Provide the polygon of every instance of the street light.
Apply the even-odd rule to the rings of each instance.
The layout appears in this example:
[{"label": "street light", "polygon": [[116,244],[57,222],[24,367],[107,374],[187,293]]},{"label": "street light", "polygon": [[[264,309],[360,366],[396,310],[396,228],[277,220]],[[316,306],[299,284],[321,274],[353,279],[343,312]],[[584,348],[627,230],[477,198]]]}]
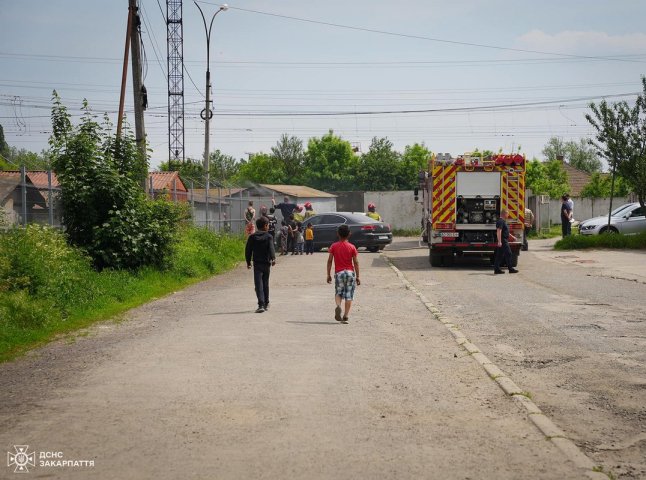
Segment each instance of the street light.
[{"label": "street light", "polygon": [[199,4],[194,0],[194,2],[201,14],[203,21],[206,35],[207,55],[206,86],[206,92],[205,107],[201,113],[201,117],[205,122],[205,139],[204,162],[204,167],[206,171],[205,202],[205,219],[207,230],[209,227],[209,207],[208,203],[210,175],[209,170],[209,152],[210,120],[213,115],[210,105],[211,102],[210,97],[211,86],[210,79],[210,43],[212,26],[216,15],[222,11],[228,10],[228,5],[224,4],[214,13],[207,29],[207,23],[206,18]]}]

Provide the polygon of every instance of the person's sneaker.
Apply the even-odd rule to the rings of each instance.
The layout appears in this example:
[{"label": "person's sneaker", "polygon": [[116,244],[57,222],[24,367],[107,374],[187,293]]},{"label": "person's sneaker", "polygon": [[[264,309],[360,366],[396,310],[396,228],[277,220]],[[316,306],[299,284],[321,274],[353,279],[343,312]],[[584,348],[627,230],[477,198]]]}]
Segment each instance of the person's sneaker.
[{"label": "person's sneaker", "polygon": [[347,316],[343,316],[342,321],[342,323],[348,323],[349,317]]},{"label": "person's sneaker", "polygon": [[511,274],[519,273],[517,272],[519,271],[513,268],[510,268],[509,271],[510,275]]},{"label": "person's sneaker", "polygon": [[340,306],[337,306],[335,309],[335,320],[341,322],[343,321],[341,314],[342,311]]},{"label": "person's sneaker", "polygon": [[259,306],[255,311],[255,313],[263,313],[265,310],[266,309],[262,306]]},{"label": "person's sneaker", "polygon": [[268,303],[264,305],[264,309],[265,311],[269,310],[269,303]]},{"label": "person's sneaker", "polygon": [[503,274],[506,273],[502,270],[494,270],[494,274]]}]

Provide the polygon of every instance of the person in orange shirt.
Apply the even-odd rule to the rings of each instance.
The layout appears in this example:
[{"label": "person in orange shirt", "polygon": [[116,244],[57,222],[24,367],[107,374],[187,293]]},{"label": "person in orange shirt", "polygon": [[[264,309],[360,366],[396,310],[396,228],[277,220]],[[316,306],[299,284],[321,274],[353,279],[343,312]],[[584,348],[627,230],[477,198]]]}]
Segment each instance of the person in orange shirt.
[{"label": "person in orange shirt", "polygon": [[306,255],[313,254],[314,252],[314,233],[313,228],[311,223],[308,223],[305,232],[305,251]]}]

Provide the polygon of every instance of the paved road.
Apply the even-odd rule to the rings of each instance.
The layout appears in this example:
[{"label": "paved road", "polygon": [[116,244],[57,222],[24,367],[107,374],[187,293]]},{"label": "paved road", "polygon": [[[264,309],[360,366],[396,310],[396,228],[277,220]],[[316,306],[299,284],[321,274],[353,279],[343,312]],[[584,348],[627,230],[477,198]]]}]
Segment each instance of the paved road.
[{"label": "paved road", "polygon": [[[0,445],[10,452],[14,445],[29,445],[30,452],[62,452],[64,460],[94,460],[94,467],[34,466],[29,473],[36,478],[155,478],[282,479],[286,478],[473,479],[585,479],[583,473],[537,429],[517,401],[504,394],[410,290],[406,289],[382,256],[362,252],[363,282],[348,326],[333,321],[332,291],[324,282],[325,255],[282,258],[272,274],[272,310],[255,315],[251,275],[243,267],[133,311],[122,323],[104,323],[75,339],[56,342],[14,362],[0,365]],[[535,263],[523,256],[517,284],[510,278],[493,278],[485,268],[466,266],[431,273],[423,250],[394,250],[389,254],[408,277],[443,309],[459,318],[464,331],[511,374],[559,426],[577,435],[581,445],[601,460],[615,461],[636,479],[642,470],[644,442],[636,438],[644,429],[643,339],[632,338],[644,325],[644,312],[631,307],[642,289],[631,284],[626,296],[615,287],[596,287],[598,279],[576,276],[568,265]],[[14,478],[13,467],[0,470],[0,478]],[[575,290],[599,294],[593,302]]]},{"label": "paved road", "polygon": [[489,264],[472,259],[461,259],[455,269],[430,269],[426,250],[415,249],[416,242],[399,242],[388,254],[409,279],[459,325],[467,337],[477,345],[524,390],[530,392],[535,403],[545,412],[596,462],[610,468],[620,479],[646,478],[646,308],[646,252],[614,252],[606,251],[556,252],[550,248],[554,241],[531,241],[529,252],[522,252],[519,263],[520,274],[493,276]]}]

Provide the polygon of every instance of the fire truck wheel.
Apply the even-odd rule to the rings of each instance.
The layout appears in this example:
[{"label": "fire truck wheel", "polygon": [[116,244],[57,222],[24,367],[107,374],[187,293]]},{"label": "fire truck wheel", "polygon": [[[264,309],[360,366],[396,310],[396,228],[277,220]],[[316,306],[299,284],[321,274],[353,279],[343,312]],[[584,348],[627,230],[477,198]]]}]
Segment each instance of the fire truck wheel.
[{"label": "fire truck wheel", "polygon": [[429,256],[430,263],[432,267],[440,267],[442,264],[442,256],[438,254],[434,253],[431,252]]}]

